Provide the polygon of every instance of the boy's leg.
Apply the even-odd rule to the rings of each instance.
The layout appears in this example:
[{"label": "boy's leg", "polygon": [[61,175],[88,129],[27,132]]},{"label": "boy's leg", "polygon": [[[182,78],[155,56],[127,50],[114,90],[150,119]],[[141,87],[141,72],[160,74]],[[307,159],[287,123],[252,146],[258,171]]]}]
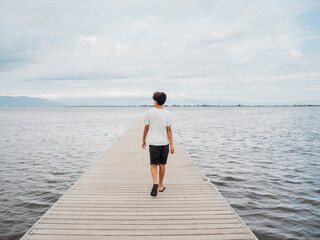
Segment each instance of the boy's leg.
[{"label": "boy's leg", "polygon": [[158,184],[157,175],[157,165],[152,165],[154,164],[150,165],[151,172],[153,180],[154,185],[155,184]]},{"label": "boy's leg", "polygon": [[162,190],[163,188],[163,181],[165,173],[165,165],[166,165],[169,152],[169,145],[164,145],[166,146],[162,146],[160,159],[159,164],[160,169],[159,172],[159,190]]},{"label": "boy's leg", "polygon": [[162,190],[163,188],[163,181],[165,173],[165,165],[161,164],[159,164],[159,169],[160,167],[159,174],[159,190]]},{"label": "boy's leg", "polygon": [[158,147],[157,146],[149,145],[150,163],[150,168],[154,184],[158,184],[157,174],[159,161],[160,154],[161,154]]}]

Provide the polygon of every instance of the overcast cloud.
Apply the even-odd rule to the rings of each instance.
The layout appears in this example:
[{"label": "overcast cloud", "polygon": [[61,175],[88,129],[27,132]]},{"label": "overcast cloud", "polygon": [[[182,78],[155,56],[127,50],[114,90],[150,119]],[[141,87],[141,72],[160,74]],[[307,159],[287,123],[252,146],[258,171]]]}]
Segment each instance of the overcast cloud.
[{"label": "overcast cloud", "polygon": [[150,96],[155,89],[165,91],[172,99],[181,97],[206,100],[210,102],[220,100],[233,100],[241,102],[282,102],[320,100],[320,1],[185,1],[149,1],[104,1],[57,1],[34,0],[29,1],[1,0],[0,7],[0,95],[40,97],[52,99],[79,97],[141,97]]}]

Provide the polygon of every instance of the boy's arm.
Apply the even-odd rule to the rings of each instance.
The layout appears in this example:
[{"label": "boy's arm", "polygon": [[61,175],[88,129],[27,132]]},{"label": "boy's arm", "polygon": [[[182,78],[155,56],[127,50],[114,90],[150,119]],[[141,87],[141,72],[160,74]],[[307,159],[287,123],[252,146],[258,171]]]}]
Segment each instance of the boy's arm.
[{"label": "boy's arm", "polygon": [[142,142],[142,148],[146,148],[146,140],[145,142],[147,134],[149,129],[149,125],[145,125],[144,130]]},{"label": "boy's arm", "polygon": [[172,133],[171,126],[167,126],[167,127],[166,129],[170,144],[170,152],[172,155],[175,151],[173,144],[172,135]]}]

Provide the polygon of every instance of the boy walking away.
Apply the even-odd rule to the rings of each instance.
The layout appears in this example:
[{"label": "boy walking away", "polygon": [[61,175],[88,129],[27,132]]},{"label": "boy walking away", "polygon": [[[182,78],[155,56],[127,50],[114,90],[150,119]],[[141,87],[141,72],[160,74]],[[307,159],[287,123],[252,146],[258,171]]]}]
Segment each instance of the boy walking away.
[{"label": "boy walking away", "polygon": [[[175,150],[173,145],[172,136],[171,126],[172,118],[171,112],[163,108],[163,104],[165,103],[166,99],[166,94],[163,92],[154,92],[153,95],[154,104],[155,108],[149,109],[146,113],[145,120],[145,124],[142,142],[142,148],[146,148],[146,136],[149,147],[150,159],[150,167],[153,180],[153,186],[150,195],[153,196],[157,196],[158,188],[160,193],[165,190],[165,186],[163,185],[163,181],[165,173],[165,164],[166,166],[169,150],[169,143],[170,145],[170,151],[172,155]],[[158,170],[159,165],[159,183],[157,178]]]}]

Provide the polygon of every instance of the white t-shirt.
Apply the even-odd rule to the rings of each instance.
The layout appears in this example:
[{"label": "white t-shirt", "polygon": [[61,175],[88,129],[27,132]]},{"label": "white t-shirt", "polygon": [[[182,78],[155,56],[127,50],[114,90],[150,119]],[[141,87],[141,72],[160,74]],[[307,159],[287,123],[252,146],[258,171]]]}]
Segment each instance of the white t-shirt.
[{"label": "white t-shirt", "polygon": [[145,124],[149,126],[149,130],[147,136],[147,143],[150,145],[160,146],[169,144],[169,141],[166,129],[167,126],[171,126],[172,120],[172,113],[165,109],[152,108],[148,110],[147,111],[145,117]]}]

